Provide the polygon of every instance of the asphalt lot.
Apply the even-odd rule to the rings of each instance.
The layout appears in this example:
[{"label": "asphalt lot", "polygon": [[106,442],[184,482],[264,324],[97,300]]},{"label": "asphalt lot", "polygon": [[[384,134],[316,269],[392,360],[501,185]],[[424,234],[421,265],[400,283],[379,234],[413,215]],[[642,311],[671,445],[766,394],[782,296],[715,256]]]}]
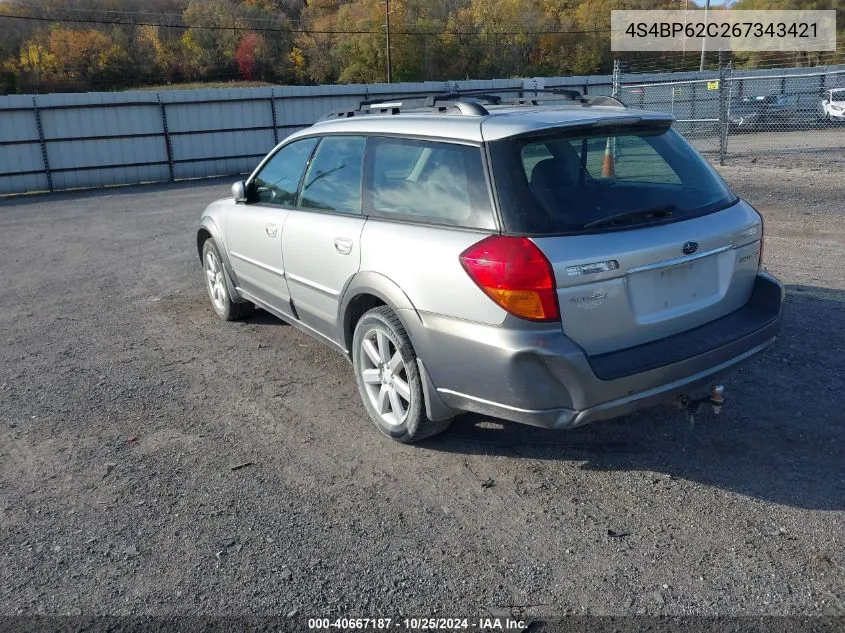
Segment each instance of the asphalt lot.
[{"label": "asphalt lot", "polygon": [[[726,152],[728,159],[740,157],[773,155],[780,159],[782,165],[788,165],[789,161],[785,159],[784,153],[799,152],[799,155],[807,156],[814,155],[816,159],[816,164],[824,165],[831,161],[838,162],[842,156],[842,149],[845,145],[845,124],[835,123],[822,128],[794,129],[777,129],[766,131],[732,133],[727,137]],[[720,139],[718,131],[714,130],[692,135],[690,140],[701,152],[718,155]]]},{"label": "asphalt lot", "polygon": [[840,153],[845,145],[845,127],[841,123],[820,129],[792,130],[781,130],[751,133],[732,134],[728,137],[727,150],[728,154],[743,154],[762,151],[779,154],[785,151],[799,150],[803,151],[812,150],[829,150]]},{"label": "asphalt lot", "polygon": [[240,325],[218,322],[206,300],[192,229],[204,203],[227,194],[229,182],[218,181],[21,198],[0,202],[0,269],[4,272],[0,327],[0,614],[254,614],[454,616],[483,614],[517,604],[529,616],[573,614],[845,614],[845,271],[845,197],[839,177],[810,161],[786,160],[723,168],[727,180],[766,215],[766,264],[790,286],[783,335],[774,347],[726,379],[728,404],[720,417],[704,417],[692,430],[673,409],[656,409],[569,432],[554,433],[467,415],[458,419],[446,435],[412,447],[392,443],[370,427],[344,358],[261,311]]}]

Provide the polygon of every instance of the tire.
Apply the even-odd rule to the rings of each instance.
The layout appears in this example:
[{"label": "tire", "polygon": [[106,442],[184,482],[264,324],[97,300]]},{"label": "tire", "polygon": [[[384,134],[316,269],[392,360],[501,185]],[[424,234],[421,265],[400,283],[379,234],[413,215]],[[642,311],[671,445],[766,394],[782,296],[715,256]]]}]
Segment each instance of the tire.
[{"label": "tire", "polygon": [[254,304],[247,302],[235,302],[230,295],[226,282],[222,259],[212,237],[204,242],[202,254],[202,262],[206,289],[213,309],[217,316],[226,321],[234,321],[249,315],[254,309]]},{"label": "tire", "polygon": [[399,319],[391,309],[385,306],[380,306],[365,313],[357,323],[354,331],[352,356],[357,386],[366,410],[378,429],[390,438],[402,443],[413,443],[445,431],[452,420],[432,421],[426,416],[421,379],[416,361],[416,355],[409,338]]}]

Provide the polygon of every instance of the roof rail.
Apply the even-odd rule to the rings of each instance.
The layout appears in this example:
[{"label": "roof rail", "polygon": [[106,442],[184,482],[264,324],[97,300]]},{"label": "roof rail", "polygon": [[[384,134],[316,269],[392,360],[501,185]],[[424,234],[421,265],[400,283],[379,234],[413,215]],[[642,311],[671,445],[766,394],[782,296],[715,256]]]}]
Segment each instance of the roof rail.
[{"label": "roof rail", "polygon": [[626,104],[616,97],[605,95],[596,95],[588,98],[588,105],[600,106],[604,106],[627,107]]},{"label": "roof rail", "polygon": [[[409,98],[398,95],[389,99],[372,99],[361,101],[355,110],[343,110],[331,112],[324,116],[322,120],[334,119],[376,114],[399,114],[401,110],[418,109],[428,109],[440,112],[445,112],[455,109],[464,115],[484,116],[490,112],[474,98],[465,98],[459,93],[445,93],[441,94],[421,96],[417,94]],[[493,95],[478,95],[490,103],[497,104],[501,102],[501,97]]]},{"label": "roof rail", "polygon": [[428,96],[425,101],[425,107],[435,107],[438,102],[442,102],[459,101],[464,100],[463,97],[472,97],[473,100],[484,100],[493,105],[499,105],[502,101],[502,97],[494,94],[470,92],[466,91],[462,92],[457,91],[453,92],[442,93]]},{"label": "roof rail", "polygon": [[[478,89],[438,93],[423,95],[419,93],[399,94],[384,98],[365,99],[359,102],[356,109],[347,109],[328,113],[323,119],[351,118],[355,116],[381,114],[397,115],[404,110],[418,110],[427,109],[442,113],[456,110],[464,115],[483,116],[489,114],[489,110],[482,105],[481,101],[493,106],[504,105],[531,105],[538,106],[546,101],[565,100],[588,106],[609,106],[626,107],[624,103],[613,97],[603,95],[585,96],[576,90],[561,88],[536,88],[515,87],[507,88]],[[511,100],[504,100],[501,93],[519,93],[518,98]]]}]

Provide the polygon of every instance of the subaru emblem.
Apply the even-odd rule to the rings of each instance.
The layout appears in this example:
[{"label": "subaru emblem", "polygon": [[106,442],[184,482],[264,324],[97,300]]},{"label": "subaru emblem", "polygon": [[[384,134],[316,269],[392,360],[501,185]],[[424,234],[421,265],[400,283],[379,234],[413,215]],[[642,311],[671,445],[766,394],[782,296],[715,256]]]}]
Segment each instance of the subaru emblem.
[{"label": "subaru emblem", "polygon": [[693,241],[688,241],[683,245],[682,250],[684,254],[689,255],[693,254],[697,251],[699,246],[697,242]]}]

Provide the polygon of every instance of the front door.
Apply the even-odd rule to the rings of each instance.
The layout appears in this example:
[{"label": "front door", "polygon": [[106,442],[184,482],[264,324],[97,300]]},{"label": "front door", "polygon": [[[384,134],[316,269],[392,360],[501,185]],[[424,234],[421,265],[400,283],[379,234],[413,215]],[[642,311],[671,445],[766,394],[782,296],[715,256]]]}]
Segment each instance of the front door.
[{"label": "front door", "polygon": [[285,273],[282,252],[282,237],[285,224],[296,201],[297,190],[307,163],[317,143],[317,138],[308,138],[284,146],[270,158],[247,184],[248,200],[246,204],[240,204],[228,216],[226,231],[227,239],[227,248],[238,286],[258,300],[286,314],[291,314],[290,299]]}]

